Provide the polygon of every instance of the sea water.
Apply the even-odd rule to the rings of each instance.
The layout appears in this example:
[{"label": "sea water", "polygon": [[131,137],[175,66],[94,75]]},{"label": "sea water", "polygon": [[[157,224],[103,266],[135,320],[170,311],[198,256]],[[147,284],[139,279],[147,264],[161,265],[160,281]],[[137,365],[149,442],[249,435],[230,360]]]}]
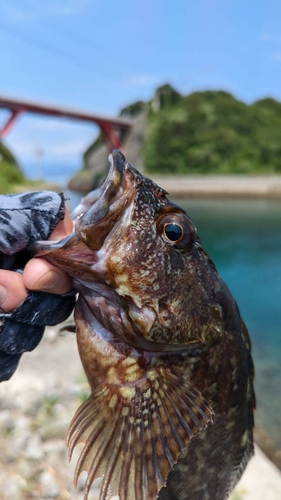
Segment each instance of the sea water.
[{"label": "sea water", "polygon": [[277,447],[281,450],[281,201],[261,200],[231,200],[193,199],[186,201],[178,200],[193,220],[198,230],[204,248],[215,263],[220,275],[230,289],[238,304],[242,316],[248,328],[252,343],[252,349],[255,367],[255,389],[257,401],[257,409],[254,421],[271,435]]}]

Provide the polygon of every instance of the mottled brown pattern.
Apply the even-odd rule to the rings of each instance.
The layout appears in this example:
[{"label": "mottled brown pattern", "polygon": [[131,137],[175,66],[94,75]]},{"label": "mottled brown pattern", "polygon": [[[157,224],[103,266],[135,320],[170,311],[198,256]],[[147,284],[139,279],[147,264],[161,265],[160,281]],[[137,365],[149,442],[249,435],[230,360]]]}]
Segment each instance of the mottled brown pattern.
[{"label": "mottled brown pattern", "polygon": [[71,424],[68,437],[69,453],[80,440],[85,444],[76,468],[75,482],[82,469],[89,472],[84,494],[86,500],[92,480],[103,475],[100,499],[105,500],[116,494],[123,500],[225,500],[238,480],[253,452],[252,436],[254,397],[252,383],[253,373],[248,333],[240,317],[235,301],[218,275],[214,265],[203,250],[194,225],[182,209],[169,201],[164,191],[129,165],[119,151],[112,153],[110,171],[101,188],[87,196],[75,212],[75,233],[64,241],[49,245],[38,245],[39,253],[71,273],[80,294],[75,314],[79,352],[92,390],[90,398],[77,412]]}]

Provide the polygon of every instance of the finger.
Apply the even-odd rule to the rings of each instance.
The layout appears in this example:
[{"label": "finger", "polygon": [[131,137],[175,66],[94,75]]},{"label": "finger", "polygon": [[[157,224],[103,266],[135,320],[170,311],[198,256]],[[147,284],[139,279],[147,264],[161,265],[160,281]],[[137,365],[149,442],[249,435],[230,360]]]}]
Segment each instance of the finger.
[{"label": "finger", "polygon": [[15,308],[26,298],[28,291],[24,284],[22,274],[10,271],[4,270],[0,270],[0,307],[6,312],[10,312]]},{"label": "finger", "polygon": [[66,210],[64,219],[59,222],[56,226],[49,239],[54,240],[59,240],[72,233],[72,232],[74,228],[74,223],[70,217],[69,213]]},{"label": "finger", "polygon": [[71,278],[63,271],[44,260],[39,258],[34,258],[29,261],[24,269],[23,280],[24,284],[28,289],[45,291],[50,293],[59,294],[67,293],[73,289],[73,283]]}]

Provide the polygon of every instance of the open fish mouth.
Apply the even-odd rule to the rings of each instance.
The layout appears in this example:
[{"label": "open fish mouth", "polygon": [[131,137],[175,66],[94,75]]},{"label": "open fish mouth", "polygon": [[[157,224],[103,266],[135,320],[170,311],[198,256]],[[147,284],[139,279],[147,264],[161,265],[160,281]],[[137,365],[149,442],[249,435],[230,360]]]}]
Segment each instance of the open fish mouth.
[{"label": "open fish mouth", "polygon": [[[84,197],[81,202],[72,213],[71,216],[75,223],[75,229],[73,233],[59,241],[38,241],[33,243],[29,248],[30,253],[37,256],[42,256],[59,249],[67,249],[76,244],[79,240],[86,244],[91,250],[98,251],[102,246],[104,241],[123,212],[133,199],[137,182],[132,167],[125,161],[125,157],[120,151],[114,150],[109,156],[110,166],[108,174],[101,186]],[[95,231],[92,230],[94,225]]]},{"label": "open fish mouth", "polygon": [[102,246],[106,238],[110,233],[112,229],[123,214],[125,209],[131,204],[134,198],[137,184],[134,172],[132,168],[125,160],[124,155],[115,149],[111,155],[109,155],[110,167],[107,177],[97,193],[94,191],[88,200],[82,200],[81,209],[77,206],[78,210],[83,210],[83,205],[87,202],[86,209],[89,202],[91,203],[89,208],[76,219],[75,224],[75,230],[81,241],[87,245],[92,251],[98,251]]},{"label": "open fish mouth", "polygon": [[85,211],[95,204],[98,212],[100,209],[100,215],[103,216],[102,213],[106,213],[106,208],[108,209],[110,201],[120,186],[124,169],[126,163],[124,155],[115,149],[109,156],[110,167],[107,175],[100,187],[91,192],[81,200],[81,202],[72,213],[72,218],[76,219],[84,214]]}]

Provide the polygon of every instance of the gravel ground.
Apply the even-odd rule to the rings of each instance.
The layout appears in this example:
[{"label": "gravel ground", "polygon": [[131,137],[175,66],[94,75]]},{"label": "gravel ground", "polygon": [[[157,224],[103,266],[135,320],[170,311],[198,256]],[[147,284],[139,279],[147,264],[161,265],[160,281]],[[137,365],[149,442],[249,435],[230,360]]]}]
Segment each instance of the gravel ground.
[{"label": "gravel ground", "polygon": [[[74,334],[67,332],[60,333],[58,328],[47,328],[43,341],[34,352],[25,354],[16,373],[11,380],[0,385],[0,500],[52,499],[59,500],[83,500],[83,486],[86,475],[80,474],[77,491],[73,488],[73,476],[75,464],[79,454],[77,446],[71,464],[68,463],[65,440],[70,421],[76,409],[89,393],[88,385],[85,379],[78,354]],[[281,496],[281,474],[258,448],[256,454],[230,500],[279,500]],[[98,480],[90,492],[89,500],[98,500]]]},{"label": "gravel ground", "polygon": [[[61,336],[58,328],[47,328],[43,341],[35,351],[24,355],[17,371],[10,381],[2,383],[0,389],[0,500],[44,499],[49,498],[58,500],[83,499],[83,474],[80,479],[77,492],[73,486],[73,476],[78,450],[74,456],[72,462],[68,463],[65,439],[70,421],[80,403],[86,398],[89,392],[83,373],[77,350],[75,335],[67,332]],[[89,496],[89,500],[97,499],[97,489]]]},{"label": "gravel ground", "polygon": [[231,500],[281,500],[281,474],[279,469],[275,466],[271,462],[260,449],[256,446],[255,451],[255,455],[251,460],[246,470],[231,497]]}]

